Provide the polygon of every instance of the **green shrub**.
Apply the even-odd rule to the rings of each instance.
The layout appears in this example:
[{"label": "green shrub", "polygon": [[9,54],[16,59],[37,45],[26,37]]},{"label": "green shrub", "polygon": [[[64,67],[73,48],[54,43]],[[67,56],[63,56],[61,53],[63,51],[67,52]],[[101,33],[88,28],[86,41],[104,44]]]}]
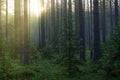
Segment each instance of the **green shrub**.
[{"label": "green shrub", "polygon": [[102,49],[103,53],[102,56],[103,56],[101,60],[101,65],[100,63],[101,69],[100,67],[99,73],[102,73],[102,75],[106,76],[106,79],[111,80],[118,80],[116,79],[120,80],[117,78],[120,78],[119,75],[120,77],[120,25],[119,25],[115,27],[114,32],[111,36],[109,40],[104,45],[103,43],[103,48]]}]

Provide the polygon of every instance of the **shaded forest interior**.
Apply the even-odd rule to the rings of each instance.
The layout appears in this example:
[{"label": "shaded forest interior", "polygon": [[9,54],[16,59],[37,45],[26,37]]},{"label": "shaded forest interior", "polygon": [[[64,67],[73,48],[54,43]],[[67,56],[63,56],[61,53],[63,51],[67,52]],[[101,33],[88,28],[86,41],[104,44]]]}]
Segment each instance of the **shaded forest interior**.
[{"label": "shaded forest interior", "polygon": [[120,0],[0,0],[0,80],[120,80],[120,14]]}]

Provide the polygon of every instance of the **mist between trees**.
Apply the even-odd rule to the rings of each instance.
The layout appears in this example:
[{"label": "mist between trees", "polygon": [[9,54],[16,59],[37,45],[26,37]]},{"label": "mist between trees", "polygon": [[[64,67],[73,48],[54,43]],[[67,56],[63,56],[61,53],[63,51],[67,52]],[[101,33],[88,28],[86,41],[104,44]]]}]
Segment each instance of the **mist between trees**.
[{"label": "mist between trees", "polygon": [[[120,59],[119,61],[120,55],[117,53],[120,53],[119,48],[120,50],[120,21],[119,23],[120,15],[120,0],[0,0],[0,60],[1,58],[0,65],[0,79],[11,80],[23,80],[21,79],[28,80],[70,80],[71,76],[72,78],[71,80],[101,80],[101,79],[106,80],[119,80],[120,70]],[[93,79],[92,75],[96,76]],[[54,69],[51,68],[54,66]],[[91,75],[87,75],[90,73]]]}]

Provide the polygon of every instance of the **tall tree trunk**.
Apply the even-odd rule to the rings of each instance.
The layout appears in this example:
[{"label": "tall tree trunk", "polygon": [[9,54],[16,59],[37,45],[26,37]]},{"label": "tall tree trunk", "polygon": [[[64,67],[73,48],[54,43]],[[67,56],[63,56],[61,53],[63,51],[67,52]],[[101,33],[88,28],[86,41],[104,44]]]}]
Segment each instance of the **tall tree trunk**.
[{"label": "tall tree trunk", "polygon": [[[41,39],[42,37],[41,42],[41,47],[44,48],[45,46],[45,41],[46,43],[45,38],[45,14],[43,13],[41,13]],[[41,1],[42,4],[43,9],[44,7],[44,0],[42,0],[42,3]]]},{"label": "tall tree trunk", "polygon": [[[42,15],[41,17],[42,12],[41,11],[39,18],[39,48],[41,48],[42,37],[41,36],[42,32],[41,34],[41,19]],[[43,7],[40,5],[42,5],[42,1],[41,2],[40,0],[39,5],[40,3],[39,8]],[[30,1],[29,4],[31,3]]]},{"label": "tall tree trunk", "polygon": [[112,0],[110,0],[110,23],[111,27],[110,31],[111,29],[111,35],[113,32],[113,19],[112,6]]},{"label": "tall tree trunk", "polygon": [[67,36],[68,38],[66,29],[68,25],[67,20],[66,16],[67,17],[68,16],[67,13],[67,0],[63,0],[63,7],[62,5],[63,13],[63,17],[62,15],[63,19],[63,30],[64,34],[63,38],[62,42],[63,40],[62,45],[64,46],[64,50],[62,47],[63,51],[67,51],[66,50],[67,45],[66,47],[67,44]]},{"label": "tall tree trunk", "polygon": [[80,40],[79,38],[80,42],[80,49],[81,47],[80,54],[80,59],[83,61],[85,61],[85,26],[84,22],[85,24],[84,19],[84,12],[82,2],[82,0],[79,0],[79,25],[80,23],[79,27],[79,31],[80,37],[79,35]]},{"label": "tall tree trunk", "polygon": [[2,27],[1,22],[2,24],[1,19],[1,15],[2,9],[1,11],[2,1],[0,1],[0,59],[2,56],[2,43],[1,45],[2,41]]},{"label": "tall tree trunk", "polygon": [[94,43],[93,38],[93,8],[92,10],[93,6],[93,3],[92,5],[93,1],[94,0],[90,0],[90,12],[91,10],[90,15],[90,22],[91,20],[90,28],[90,58],[93,59],[93,41]]},{"label": "tall tree trunk", "polygon": [[21,22],[21,9],[20,11],[21,8],[20,3],[21,5],[21,0],[18,0],[17,3],[16,7],[17,5],[17,14],[16,12],[17,17],[17,21],[16,21],[18,24],[17,23],[15,27],[17,27],[17,35],[18,37],[16,45],[17,45],[18,58],[22,57],[21,56],[21,41],[20,43],[21,39],[21,35],[20,37],[21,33],[20,35]]},{"label": "tall tree trunk", "polygon": [[88,46],[90,49],[90,4],[89,6],[90,2],[91,1],[87,0],[87,7],[88,13],[87,11],[88,23],[87,27],[88,25],[87,29],[88,28],[87,30],[88,40]]},{"label": "tall tree trunk", "polygon": [[[68,48],[68,52],[69,56],[68,54],[69,58],[69,65],[68,70],[71,71],[72,69],[72,60],[73,54],[72,43],[72,39],[73,35],[72,37],[73,32],[72,19],[72,5],[71,0],[69,0],[68,3],[68,18],[67,16],[68,20],[68,31],[69,29],[68,34],[68,43],[69,41]],[[69,75],[71,75],[71,72],[69,72]]]},{"label": "tall tree trunk", "polygon": [[103,0],[103,8],[102,21],[102,41],[105,42],[106,40],[106,19],[105,12],[106,11],[105,7],[106,9],[105,5],[105,3],[106,5],[105,0]]},{"label": "tall tree trunk", "polygon": [[119,16],[118,13],[118,0],[115,0],[115,25],[118,25]]},{"label": "tall tree trunk", "polygon": [[20,38],[19,42],[20,48],[19,46],[20,50],[19,48],[20,52],[20,59],[22,63],[23,59],[23,55],[24,51],[23,52],[24,48],[24,42],[23,44],[24,38],[24,31],[23,33],[24,29],[23,30],[24,26],[24,22],[23,24],[24,19],[23,21],[24,18],[22,14],[24,13],[22,12],[24,8],[23,9],[22,0],[19,0],[19,16],[20,14],[19,19],[19,24],[20,22],[19,29],[19,40]]},{"label": "tall tree trunk", "polygon": [[56,33],[55,20],[55,0],[51,0],[51,19],[52,23],[51,21],[52,27],[51,25],[52,29],[52,43],[55,49],[56,39]]},{"label": "tall tree trunk", "polygon": [[79,28],[79,17],[78,19],[79,15],[79,2],[78,4],[79,0],[75,0],[75,25],[76,35],[80,36],[79,35],[79,30],[78,32]]},{"label": "tall tree trunk", "polygon": [[[6,0],[6,44],[8,44],[8,0]],[[6,47],[7,49],[7,46]]]},{"label": "tall tree trunk", "polygon": [[60,7],[59,2],[60,1],[56,0],[56,2],[55,6],[56,4],[55,9],[56,13],[55,20],[56,34],[56,50],[59,54],[60,52],[60,38],[59,38],[61,33],[60,32],[60,14],[59,16],[60,12],[60,8],[58,7]]},{"label": "tall tree trunk", "polygon": [[99,5],[98,7],[99,3],[98,5],[98,0],[93,0],[94,8],[94,55],[93,59],[94,61],[98,61],[100,58],[100,35],[99,22]]},{"label": "tall tree trunk", "polygon": [[[120,0],[119,1],[119,15],[120,13]],[[119,16],[119,21],[120,19],[120,14]]]},{"label": "tall tree trunk", "polygon": [[28,30],[28,0],[24,0],[24,62],[25,64],[29,64],[29,50],[28,52],[29,48],[29,43]]},{"label": "tall tree trunk", "polygon": [[19,21],[19,0],[14,0],[14,7],[15,7],[14,11],[15,9],[14,13],[15,17],[14,15],[14,29],[15,27],[14,31],[15,30],[14,36],[15,42],[15,58],[18,58],[19,56],[19,24],[20,26]]},{"label": "tall tree trunk", "polygon": [[21,9],[20,3],[21,5],[21,0],[18,0],[18,2],[16,6],[17,6],[17,14],[16,12],[17,17],[17,21],[18,25],[17,23],[15,27],[17,26],[17,34],[18,38],[17,40],[18,42],[16,44],[17,46],[18,58],[22,57],[21,56],[21,46],[20,42],[21,44],[20,39],[20,37],[21,33],[20,35],[21,22],[21,12],[20,7]]}]

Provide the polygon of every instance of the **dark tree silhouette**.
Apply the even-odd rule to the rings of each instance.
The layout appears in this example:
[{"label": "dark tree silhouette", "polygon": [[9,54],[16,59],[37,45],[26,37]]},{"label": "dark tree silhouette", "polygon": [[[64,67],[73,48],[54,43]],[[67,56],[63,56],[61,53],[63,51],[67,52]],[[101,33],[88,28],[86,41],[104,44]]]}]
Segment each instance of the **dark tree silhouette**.
[{"label": "dark tree silhouette", "polygon": [[99,16],[98,18],[99,14],[99,11],[98,0],[93,0],[94,10],[94,55],[93,59],[94,61],[98,61],[100,58],[100,34],[99,21]]}]

